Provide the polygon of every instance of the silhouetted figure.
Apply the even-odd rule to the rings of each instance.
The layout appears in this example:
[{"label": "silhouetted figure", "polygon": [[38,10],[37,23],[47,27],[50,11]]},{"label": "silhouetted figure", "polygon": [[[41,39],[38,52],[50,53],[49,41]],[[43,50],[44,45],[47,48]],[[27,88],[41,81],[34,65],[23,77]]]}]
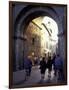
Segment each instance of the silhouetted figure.
[{"label": "silhouetted figure", "polygon": [[28,75],[29,77],[31,73],[32,64],[31,57],[29,55],[26,60],[25,58],[24,65],[24,67],[26,71],[26,79]]},{"label": "silhouetted figure", "polygon": [[48,72],[48,76],[51,77],[52,65],[51,55],[50,57],[49,55],[47,64]]},{"label": "silhouetted figure", "polygon": [[47,69],[47,66],[48,58],[46,54],[45,53],[45,57],[46,67]]},{"label": "silhouetted figure", "polygon": [[35,57],[34,60],[34,64],[37,65],[38,65],[38,57]]},{"label": "silhouetted figure", "polygon": [[59,74],[58,75],[58,79],[63,79],[64,78],[63,71],[63,60],[60,56],[59,53],[55,59],[55,75]]},{"label": "silhouetted figure", "polygon": [[[52,60],[53,69],[55,70],[55,60],[56,56],[54,52]],[[55,73],[54,72],[54,74],[55,74]]]},{"label": "silhouetted figure", "polygon": [[46,67],[45,56],[44,58],[43,56],[42,61],[40,61],[40,65],[41,75],[41,80],[44,80],[45,73]]}]

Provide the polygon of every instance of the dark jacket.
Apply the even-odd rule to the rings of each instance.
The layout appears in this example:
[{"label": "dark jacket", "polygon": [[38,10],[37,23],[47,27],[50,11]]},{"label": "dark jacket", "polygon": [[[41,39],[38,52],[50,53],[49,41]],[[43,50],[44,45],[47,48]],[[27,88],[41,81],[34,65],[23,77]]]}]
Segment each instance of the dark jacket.
[{"label": "dark jacket", "polygon": [[55,68],[59,70],[62,69],[63,69],[63,59],[61,57],[57,57],[55,60]]},{"label": "dark jacket", "polygon": [[52,64],[55,65],[55,60],[56,56],[55,55],[52,59]]},{"label": "dark jacket", "polygon": [[46,69],[46,63],[43,59],[41,62],[40,60],[40,65],[41,73],[44,74]]},{"label": "dark jacket", "polygon": [[25,59],[24,64],[24,68],[27,69],[32,68],[32,63],[30,59]]},{"label": "dark jacket", "polygon": [[47,63],[47,67],[50,71],[52,68],[52,62],[51,58],[49,58]]}]

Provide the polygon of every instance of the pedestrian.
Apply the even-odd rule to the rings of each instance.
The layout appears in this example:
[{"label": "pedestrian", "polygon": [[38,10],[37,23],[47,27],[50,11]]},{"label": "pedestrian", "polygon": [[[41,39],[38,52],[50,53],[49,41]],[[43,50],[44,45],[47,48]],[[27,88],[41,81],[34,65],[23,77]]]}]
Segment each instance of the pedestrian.
[{"label": "pedestrian", "polygon": [[44,56],[40,62],[40,66],[41,74],[41,81],[45,80],[44,79],[46,67],[45,57]]},{"label": "pedestrian", "polygon": [[45,54],[45,61],[47,65],[48,59],[47,54]]},{"label": "pedestrian", "polygon": [[47,69],[48,67],[48,77],[51,77],[52,65],[52,61],[51,56],[48,56]]},{"label": "pedestrian", "polygon": [[[52,62],[53,68],[55,72],[55,62],[56,54],[54,53],[52,58]],[[55,73],[54,71],[54,75],[55,75]]]},{"label": "pedestrian", "polygon": [[32,65],[31,56],[28,56],[24,61],[24,67],[26,72],[26,76],[25,79],[31,75],[31,71]]},{"label": "pedestrian", "polygon": [[[64,76],[63,73],[63,60],[60,56],[59,53],[55,59],[55,74],[58,78],[58,80],[61,79],[65,78],[62,76]],[[57,76],[57,74],[58,74],[58,75]]]},{"label": "pedestrian", "polygon": [[35,66],[38,65],[38,57],[34,57],[34,64]]}]

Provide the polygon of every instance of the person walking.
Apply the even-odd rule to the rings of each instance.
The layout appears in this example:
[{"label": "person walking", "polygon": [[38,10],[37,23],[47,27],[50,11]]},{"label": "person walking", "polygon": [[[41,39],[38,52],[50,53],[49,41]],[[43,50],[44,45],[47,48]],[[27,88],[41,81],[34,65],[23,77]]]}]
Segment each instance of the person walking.
[{"label": "person walking", "polygon": [[[52,62],[53,70],[55,71],[55,62],[56,54],[54,53],[52,58]],[[55,76],[55,72],[54,73]]]},{"label": "person walking", "polygon": [[52,65],[51,55],[50,57],[49,55],[47,64],[48,72],[48,77],[51,77]]},{"label": "person walking", "polygon": [[59,81],[61,78],[63,80],[64,77],[63,72],[63,59],[60,57],[59,53],[55,59],[55,75]]},{"label": "person walking", "polygon": [[26,72],[26,76],[25,79],[26,79],[31,75],[31,71],[32,65],[31,56],[29,56],[25,59],[24,63],[24,67]]},{"label": "person walking", "polygon": [[46,67],[45,57],[44,56],[40,62],[40,66],[41,74],[41,81],[45,80],[44,79]]}]

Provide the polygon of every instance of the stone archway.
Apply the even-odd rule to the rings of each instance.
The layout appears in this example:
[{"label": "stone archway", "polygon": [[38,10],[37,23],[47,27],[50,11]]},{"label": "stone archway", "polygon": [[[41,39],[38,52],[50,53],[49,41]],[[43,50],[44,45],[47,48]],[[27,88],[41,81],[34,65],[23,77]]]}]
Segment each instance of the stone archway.
[{"label": "stone archway", "polygon": [[[25,39],[24,36],[23,36],[26,29],[30,21],[35,18],[41,16],[48,16],[55,20],[58,25],[59,35],[62,31],[63,33],[63,30],[61,20],[58,14],[53,7],[49,6],[45,7],[47,6],[44,6],[36,5],[36,7],[31,5],[29,5],[27,6],[21,10],[21,11],[17,17],[15,23],[14,24],[14,28],[15,32],[14,33],[14,37],[17,38],[14,43],[15,45],[15,53],[16,53],[15,57],[16,55],[15,60],[16,60],[15,65],[15,67],[18,71],[20,66],[21,68],[23,64],[23,48],[20,47],[23,47],[24,43],[22,42],[26,40]],[[59,53],[60,51],[60,45],[59,46]],[[60,40],[59,43],[60,44]]]},{"label": "stone archway", "polygon": [[[31,20],[37,17],[42,16],[48,16],[55,20],[57,22],[59,29],[60,33],[61,32],[61,28],[59,27],[62,27],[61,20],[59,17],[58,13],[51,7],[49,6],[46,7],[44,6],[45,7],[38,5],[36,7],[32,6],[28,5],[30,6],[25,7],[19,14],[16,19],[14,26],[16,28],[13,28],[17,31],[15,32],[23,30],[21,31],[24,32],[25,30],[25,29]],[[31,8],[29,9],[25,11],[26,8]],[[23,25],[23,29],[22,27]],[[24,13],[23,14],[23,12],[24,12]],[[31,18],[30,19],[30,17],[31,17]]]}]

